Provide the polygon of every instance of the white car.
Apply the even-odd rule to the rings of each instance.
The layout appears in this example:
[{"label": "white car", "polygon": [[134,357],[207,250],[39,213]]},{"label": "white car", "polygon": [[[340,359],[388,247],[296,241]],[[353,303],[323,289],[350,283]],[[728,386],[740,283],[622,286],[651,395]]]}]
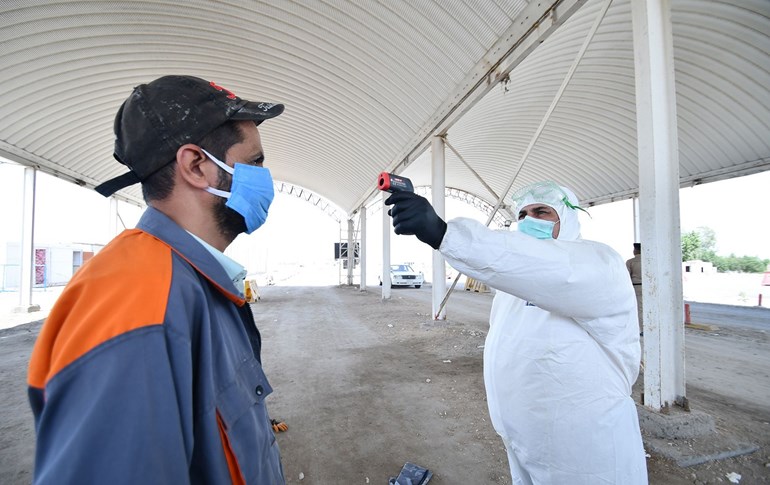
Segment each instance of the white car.
[{"label": "white car", "polygon": [[[420,288],[424,281],[424,276],[422,272],[414,271],[412,267],[408,264],[392,264],[390,267],[390,274],[391,286],[413,286],[416,288]],[[382,283],[380,280],[380,286]]]}]

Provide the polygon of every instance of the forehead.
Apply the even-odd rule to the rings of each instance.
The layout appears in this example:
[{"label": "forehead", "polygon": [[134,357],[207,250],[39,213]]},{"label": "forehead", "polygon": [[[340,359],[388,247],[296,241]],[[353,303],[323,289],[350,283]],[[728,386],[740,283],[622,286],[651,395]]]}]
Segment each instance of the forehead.
[{"label": "forehead", "polygon": [[530,204],[521,208],[519,213],[525,213],[533,211],[539,211],[543,210],[550,211],[555,211],[555,209],[550,206],[546,204],[540,203],[533,203],[535,204]]},{"label": "forehead", "polygon": [[230,150],[240,153],[253,152],[248,154],[256,154],[262,151],[261,137],[257,127],[252,121],[238,121],[238,127],[242,137],[242,141],[232,146]]},{"label": "forehead", "polygon": [[261,140],[258,128],[256,124],[252,121],[245,121],[241,120],[243,121],[238,121],[238,126],[244,139],[244,141],[255,142],[259,143]]}]

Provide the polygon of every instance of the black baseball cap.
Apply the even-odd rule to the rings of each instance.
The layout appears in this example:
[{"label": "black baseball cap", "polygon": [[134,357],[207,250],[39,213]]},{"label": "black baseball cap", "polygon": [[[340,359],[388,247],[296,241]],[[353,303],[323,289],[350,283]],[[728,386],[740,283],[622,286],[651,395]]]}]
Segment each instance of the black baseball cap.
[{"label": "black baseball cap", "polygon": [[129,168],[129,172],[109,180],[97,186],[95,190],[106,197],[128,186],[144,181],[151,175],[175,159],[178,148],[186,143],[197,143],[209,133],[229,120],[253,120],[258,126],[262,121],[281,115],[285,105],[243,100],[230,91],[212,82],[193,76],[169,75],[136,87],[117,112],[114,125],[115,139],[114,158]]}]

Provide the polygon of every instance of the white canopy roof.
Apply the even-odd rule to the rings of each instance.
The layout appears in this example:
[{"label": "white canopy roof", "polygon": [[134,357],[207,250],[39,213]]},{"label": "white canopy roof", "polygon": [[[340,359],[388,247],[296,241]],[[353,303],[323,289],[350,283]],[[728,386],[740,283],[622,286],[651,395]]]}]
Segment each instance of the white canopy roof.
[{"label": "white canopy roof", "polygon": [[[190,74],[210,79],[248,99],[283,102],[287,109],[282,116],[261,125],[267,161],[276,180],[311,190],[352,214],[373,194],[377,175],[384,170],[402,172],[419,185],[429,183],[429,162],[424,153],[431,135],[442,134],[487,185],[489,190],[451,150],[447,150],[446,185],[490,202],[505,189],[602,6],[603,0],[550,0],[542,5],[521,0],[391,1],[295,0],[210,1],[206,0],[82,1],[4,0],[0,10],[0,155],[90,187],[126,171],[112,158],[114,114],[133,87],[165,74]],[[671,0],[675,54],[681,184],[693,184],[770,169],[770,3],[766,0]],[[634,73],[630,0],[614,0],[512,188],[548,177],[571,187],[585,203],[598,203],[632,196],[638,191]],[[138,186],[119,192],[124,199],[141,202]]]}]

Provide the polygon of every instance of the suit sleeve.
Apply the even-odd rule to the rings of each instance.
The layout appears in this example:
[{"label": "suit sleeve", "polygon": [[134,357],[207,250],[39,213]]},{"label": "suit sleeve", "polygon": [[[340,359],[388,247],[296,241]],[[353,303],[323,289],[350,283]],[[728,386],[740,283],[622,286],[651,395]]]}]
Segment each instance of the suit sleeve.
[{"label": "suit sleeve", "polygon": [[516,231],[493,231],[473,219],[458,218],[450,221],[440,251],[454,268],[499,290],[529,301],[550,312],[573,318],[598,318],[628,311],[633,306],[633,293],[628,274],[619,255],[609,247],[600,243],[582,240],[574,241],[540,240]]}]

